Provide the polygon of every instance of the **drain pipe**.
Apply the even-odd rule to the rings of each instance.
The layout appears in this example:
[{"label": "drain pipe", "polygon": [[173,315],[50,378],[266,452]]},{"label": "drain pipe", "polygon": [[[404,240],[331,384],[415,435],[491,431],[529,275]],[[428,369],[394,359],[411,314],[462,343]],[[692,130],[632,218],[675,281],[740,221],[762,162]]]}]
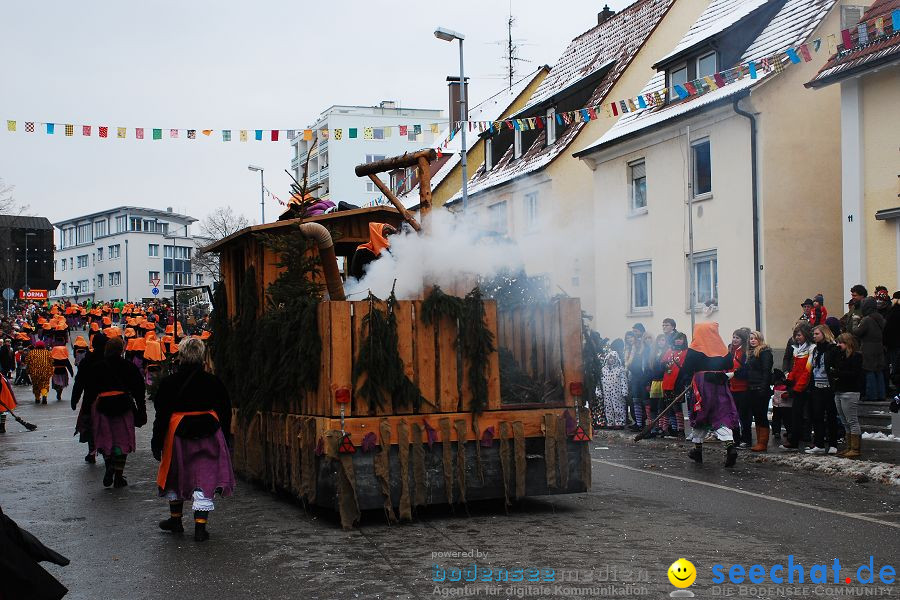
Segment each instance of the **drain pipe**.
[{"label": "drain pipe", "polygon": [[309,222],[300,224],[299,228],[303,236],[316,242],[320,257],[323,271],[330,300],[341,301],[346,299],[334,249],[334,244],[330,232],[322,224]]},{"label": "drain pipe", "polygon": [[761,317],[761,306],[760,273],[761,269],[759,241],[759,200],[757,120],[755,116],[739,107],[740,98],[736,98],[733,103],[735,113],[748,119],[750,124],[751,162],[752,196],[752,221],[753,243],[754,277],[754,310],[756,330],[762,332]]}]

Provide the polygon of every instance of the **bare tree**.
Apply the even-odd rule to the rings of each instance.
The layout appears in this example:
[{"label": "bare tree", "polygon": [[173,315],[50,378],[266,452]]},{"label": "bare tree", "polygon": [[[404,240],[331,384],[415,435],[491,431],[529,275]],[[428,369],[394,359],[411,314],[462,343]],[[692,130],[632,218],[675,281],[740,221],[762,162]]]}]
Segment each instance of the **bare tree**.
[{"label": "bare tree", "polygon": [[24,214],[28,207],[18,202],[13,194],[14,186],[6,185],[1,177],[0,180],[0,214],[13,215],[20,215]]},{"label": "bare tree", "polygon": [[[230,206],[225,207],[219,207],[205,217],[200,224],[200,233],[198,237],[204,246],[220,240],[251,225],[244,215],[235,214]],[[206,273],[216,281],[220,280],[219,259],[218,254],[211,252],[202,252],[198,250],[193,257],[194,271]]]}]

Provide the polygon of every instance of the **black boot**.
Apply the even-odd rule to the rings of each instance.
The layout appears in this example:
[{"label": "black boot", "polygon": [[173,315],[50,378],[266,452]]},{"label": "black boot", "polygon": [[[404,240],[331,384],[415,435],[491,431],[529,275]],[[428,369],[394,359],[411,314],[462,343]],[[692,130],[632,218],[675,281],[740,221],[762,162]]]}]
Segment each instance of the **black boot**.
[{"label": "black boot", "polygon": [[113,457],[114,471],[114,488],[122,488],[128,485],[127,481],[124,477],[123,474],[127,458],[127,454],[118,454]]},{"label": "black boot", "polygon": [[209,539],[209,535],[207,528],[208,511],[194,511],[195,528],[194,535],[194,540],[197,542],[202,542]]},{"label": "black boot", "polygon": [[94,454],[90,452],[84,457],[84,461],[89,464],[95,464],[96,462],[96,458]]},{"label": "black boot", "polygon": [[171,502],[170,500],[170,518],[162,521],[159,524],[160,529],[174,533],[184,533],[184,528],[182,522],[183,501]]},{"label": "black boot", "polygon": [[726,442],[726,457],[725,461],[724,466],[729,467],[733,467],[736,463],[738,453],[734,442]]},{"label": "black boot", "polygon": [[104,456],[105,467],[105,471],[102,483],[104,487],[110,487],[113,483],[114,475],[114,471],[113,458]]},{"label": "black boot", "polygon": [[699,464],[702,464],[703,460],[702,453],[702,444],[695,443],[694,448],[688,452],[689,458],[693,460]]},{"label": "black boot", "polygon": [[7,417],[5,413],[3,413],[0,417],[0,433],[6,433],[6,421]]}]

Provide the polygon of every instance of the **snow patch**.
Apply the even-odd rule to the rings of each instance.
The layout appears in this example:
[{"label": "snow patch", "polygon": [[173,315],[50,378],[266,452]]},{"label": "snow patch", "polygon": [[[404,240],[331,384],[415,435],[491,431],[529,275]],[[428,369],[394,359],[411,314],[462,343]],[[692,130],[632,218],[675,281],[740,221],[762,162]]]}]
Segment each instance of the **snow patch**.
[{"label": "snow patch", "polygon": [[881,432],[869,433],[864,432],[862,435],[862,439],[880,441],[885,441],[900,442],[900,437],[895,436],[892,434],[885,434]]}]

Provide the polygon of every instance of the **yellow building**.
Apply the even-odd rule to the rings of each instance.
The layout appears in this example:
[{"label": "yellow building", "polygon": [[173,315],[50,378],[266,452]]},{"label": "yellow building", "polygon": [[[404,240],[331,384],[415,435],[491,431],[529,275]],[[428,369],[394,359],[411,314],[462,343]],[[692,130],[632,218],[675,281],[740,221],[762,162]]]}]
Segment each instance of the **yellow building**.
[{"label": "yellow building", "polygon": [[871,291],[877,285],[884,285],[892,290],[900,289],[900,182],[900,158],[897,153],[900,142],[900,121],[897,116],[900,105],[900,31],[894,31],[891,11],[899,6],[894,0],[876,0],[863,16],[867,36],[861,41],[858,27],[852,30],[850,49],[841,47],[839,53],[830,60],[807,86],[825,93],[840,92],[839,120],[837,109],[822,120],[841,123],[841,217],[843,225],[843,281],[845,290],[860,282]]},{"label": "yellow building", "polygon": [[[563,118],[565,113],[636,95],[651,74],[655,58],[672,46],[684,33],[708,4],[708,0],[639,0],[616,14],[606,10],[598,15],[597,24],[572,40],[548,75],[529,98],[526,106],[511,116],[525,124],[516,129],[501,128],[485,136],[485,163],[469,178],[469,211],[474,214],[473,225],[517,241],[528,274],[546,276],[551,293],[565,292],[581,298],[584,311],[595,312],[593,209],[592,179],[590,172],[571,155],[595,140],[614,124],[614,119],[602,117],[588,121]],[[461,209],[459,192],[447,204],[454,210]]]},{"label": "yellow building", "polygon": [[681,330],[690,331],[690,319],[717,321],[726,341],[732,330],[745,326],[762,331],[775,348],[783,348],[805,300],[821,292],[832,315],[843,314],[840,233],[840,128],[832,117],[841,102],[837,91],[812,92],[803,86],[828,60],[826,37],[839,34],[841,22],[837,0],[714,0],[679,42],[659,53],[653,61],[656,71],[641,93],[666,96],[665,104],[626,115],[578,155],[592,171],[597,243],[598,330],[614,337],[640,321],[657,333],[663,318],[675,318]]}]

